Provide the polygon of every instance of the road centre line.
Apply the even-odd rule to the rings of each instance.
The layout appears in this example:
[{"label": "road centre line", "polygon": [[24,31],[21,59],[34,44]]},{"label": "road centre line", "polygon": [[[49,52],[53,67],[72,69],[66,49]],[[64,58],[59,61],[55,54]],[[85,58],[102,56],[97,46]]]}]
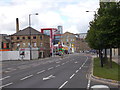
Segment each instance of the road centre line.
[{"label": "road centre line", "polygon": [[11,76],[7,76],[5,77],[0,79],[1,80],[3,80],[9,78]]},{"label": "road centre line", "polygon": [[52,67],[50,68],[47,69],[50,70],[54,68]]},{"label": "road centre line", "polygon": [[39,74],[45,72],[45,70],[43,70],[41,71],[36,73]]},{"label": "road centre line", "polygon": [[59,65],[55,66],[57,67],[61,66]]},{"label": "road centre line", "polygon": [[0,87],[1,88],[14,84],[12,82],[1,86]]},{"label": "road centre line", "polygon": [[74,74],[69,78],[71,79],[76,75]]},{"label": "road centre line", "polygon": [[33,76],[34,75],[29,75],[25,77],[19,80],[24,80]]},{"label": "road centre line", "polygon": [[65,81],[59,88],[60,89],[65,86],[68,82],[69,81]]},{"label": "road centre line", "polygon": [[76,74],[78,71],[80,70],[76,70]]}]

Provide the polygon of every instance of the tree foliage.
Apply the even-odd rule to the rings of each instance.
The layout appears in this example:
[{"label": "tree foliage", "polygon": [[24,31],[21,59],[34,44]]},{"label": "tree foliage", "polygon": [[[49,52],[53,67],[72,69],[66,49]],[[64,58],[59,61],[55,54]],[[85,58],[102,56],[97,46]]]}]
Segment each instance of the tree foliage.
[{"label": "tree foliage", "polygon": [[[120,2],[100,2],[100,9],[99,7],[98,13],[93,21],[90,22],[90,30],[89,30],[87,35],[86,40],[88,43],[88,44],[91,48],[99,50],[106,49],[110,48],[110,49],[115,47],[118,48],[120,47]],[[109,54],[111,55],[113,54]],[[110,57],[111,60],[111,56]]]}]

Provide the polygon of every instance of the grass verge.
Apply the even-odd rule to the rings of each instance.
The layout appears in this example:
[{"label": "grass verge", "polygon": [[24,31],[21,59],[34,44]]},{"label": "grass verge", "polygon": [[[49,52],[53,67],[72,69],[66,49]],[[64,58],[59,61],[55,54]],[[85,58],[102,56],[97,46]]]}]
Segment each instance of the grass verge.
[{"label": "grass verge", "polygon": [[120,81],[120,65],[119,65],[114,62],[112,62],[112,68],[108,68],[108,66],[106,65],[104,65],[103,69],[100,65],[100,59],[98,58],[94,58],[94,62],[93,66],[94,64],[93,75],[96,76],[101,77],[102,78],[115,80]]}]

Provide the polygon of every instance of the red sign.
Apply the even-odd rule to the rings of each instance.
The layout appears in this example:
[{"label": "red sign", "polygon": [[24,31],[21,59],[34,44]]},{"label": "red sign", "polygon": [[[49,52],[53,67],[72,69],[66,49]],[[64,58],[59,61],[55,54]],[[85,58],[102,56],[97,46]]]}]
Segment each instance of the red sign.
[{"label": "red sign", "polygon": [[7,48],[6,42],[5,44],[4,42],[3,48]]}]

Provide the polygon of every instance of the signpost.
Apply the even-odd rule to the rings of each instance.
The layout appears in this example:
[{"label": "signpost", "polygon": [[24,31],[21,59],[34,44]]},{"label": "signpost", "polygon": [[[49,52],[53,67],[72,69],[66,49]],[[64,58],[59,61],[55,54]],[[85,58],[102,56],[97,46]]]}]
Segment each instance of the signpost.
[{"label": "signpost", "polygon": [[20,49],[19,53],[21,60],[22,58],[22,61],[25,56],[25,49]]}]

